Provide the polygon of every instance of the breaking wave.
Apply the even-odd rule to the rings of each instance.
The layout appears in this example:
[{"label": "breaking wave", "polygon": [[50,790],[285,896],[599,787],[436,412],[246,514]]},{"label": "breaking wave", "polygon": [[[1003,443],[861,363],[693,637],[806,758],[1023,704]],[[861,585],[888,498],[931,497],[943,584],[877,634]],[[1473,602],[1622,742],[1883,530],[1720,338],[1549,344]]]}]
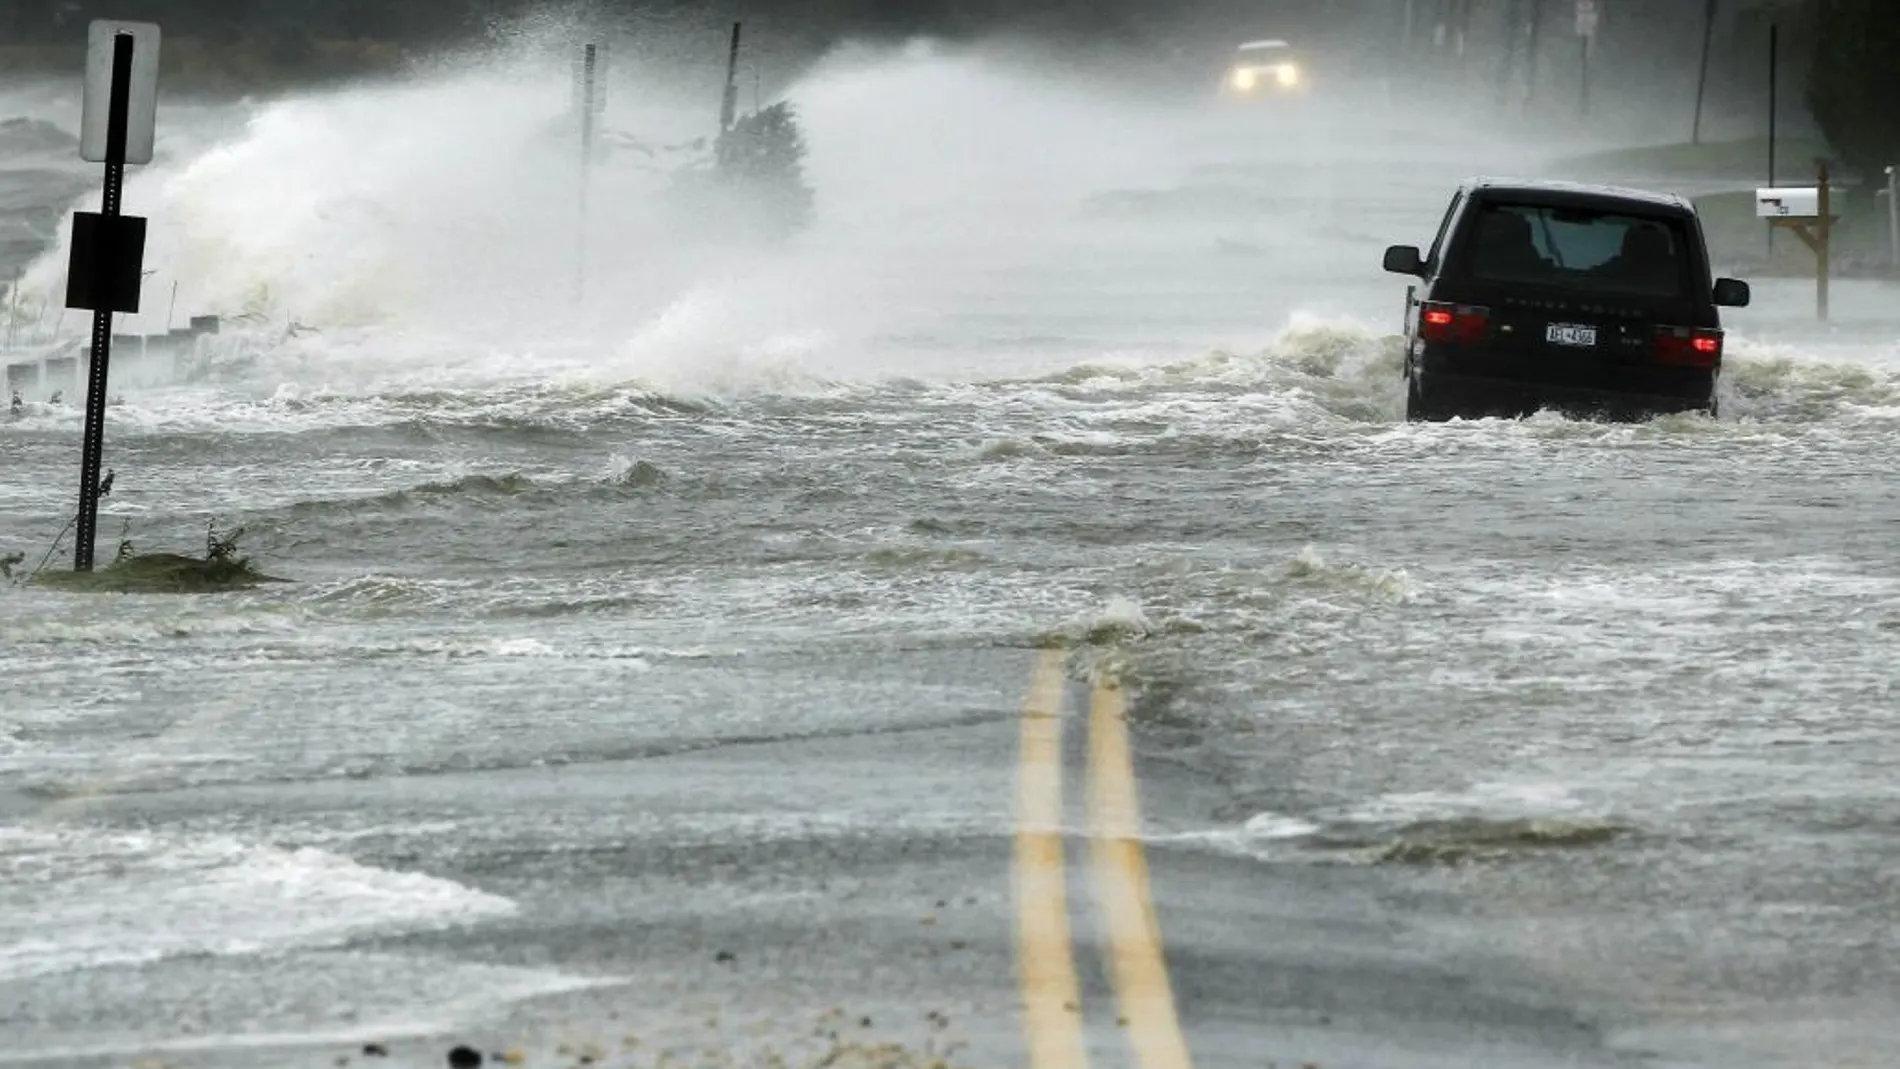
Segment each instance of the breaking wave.
[{"label": "breaking wave", "polygon": [[[456,429],[524,436],[550,432],[580,434],[617,425],[651,426],[654,422],[853,413],[870,418],[930,418],[961,410],[980,414],[998,430],[969,446],[979,461],[1112,456],[1142,449],[1156,437],[1178,438],[1208,431],[1223,443],[1271,433],[1281,449],[1317,445],[1333,435],[1400,425],[1403,413],[1400,338],[1351,323],[1301,316],[1266,348],[1249,352],[1218,350],[1183,359],[1084,360],[1033,378],[979,376],[931,384],[900,376],[834,381],[807,375],[789,381],[770,370],[752,381],[734,364],[695,384],[634,378],[600,382],[564,372],[505,382],[510,357],[496,355],[486,382],[444,383],[418,371],[387,370],[371,352],[301,339],[228,363],[208,385],[130,396],[108,411],[114,434],[320,433],[366,427],[423,434]],[[1886,425],[1900,419],[1900,371],[1876,364],[1807,357],[1784,348],[1743,344],[1731,353],[1719,388],[1725,409],[1719,419],[1677,414],[1635,424],[1599,424],[1546,413],[1521,421],[1484,421],[1522,436],[1614,442],[1668,437],[1777,435],[1820,426]],[[29,403],[21,419],[0,423],[0,433],[77,431],[82,413],[76,406]],[[1434,443],[1458,432],[1442,426],[1413,428]]]},{"label": "breaking wave", "polygon": [[368,933],[443,928],[515,913],[512,901],[430,876],[377,869],[313,848],[283,849],[218,838],[197,838],[138,833],[109,835],[85,831],[0,829],[0,856],[25,883],[16,888],[19,905],[0,924],[0,979],[28,979],[68,971],[153,961],[183,955],[244,955],[296,947],[335,946]]}]

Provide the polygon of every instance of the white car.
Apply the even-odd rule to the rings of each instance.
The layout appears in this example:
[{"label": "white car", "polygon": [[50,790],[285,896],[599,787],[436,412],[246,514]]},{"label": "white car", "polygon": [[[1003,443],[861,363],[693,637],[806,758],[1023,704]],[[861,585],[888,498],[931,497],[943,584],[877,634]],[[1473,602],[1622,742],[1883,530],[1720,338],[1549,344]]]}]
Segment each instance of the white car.
[{"label": "white car", "polygon": [[1307,73],[1301,60],[1287,40],[1268,39],[1246,42],[1238,47],[1223,81],[1223,89],[1227,95],[1240,98],[1252,98],[1303,93],[1308,85]]}]

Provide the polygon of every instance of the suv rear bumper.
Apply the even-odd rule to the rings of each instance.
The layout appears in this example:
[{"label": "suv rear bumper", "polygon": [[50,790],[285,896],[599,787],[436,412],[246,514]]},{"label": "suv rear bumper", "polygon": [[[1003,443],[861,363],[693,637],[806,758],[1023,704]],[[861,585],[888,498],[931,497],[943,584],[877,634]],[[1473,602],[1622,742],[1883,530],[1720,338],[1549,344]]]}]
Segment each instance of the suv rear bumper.
[{"label": "suv rear bumper", "polygon": [[1418,378],[1413,419],[1476,418],[1522,418],[1543,409],[1555,409],[1565,414],[1617,419],[1641,419],[1661,414],[1711,411],[1714,404],[1714,376],[1698,390],[1660,392],[1654,380],[1633,382],[1557,383],[1431,371]]}]

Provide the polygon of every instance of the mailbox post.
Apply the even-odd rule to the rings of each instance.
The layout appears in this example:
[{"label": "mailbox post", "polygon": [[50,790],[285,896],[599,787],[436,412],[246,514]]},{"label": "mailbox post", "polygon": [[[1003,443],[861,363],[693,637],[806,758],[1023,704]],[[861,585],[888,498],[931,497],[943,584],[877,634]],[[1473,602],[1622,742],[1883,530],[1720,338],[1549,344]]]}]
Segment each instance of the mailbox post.
[{"label": "mailbox post", "polygon": [[1791,230],[1816,256],[1817,318],[1825,322],[1829,315],[1830,251],[1831,231],[1840,218],[1832,213],[1829,169],[1825,161],[1817,161],[1818,185],[1811,188],[1766,188],[1756,190],[1757,217],[1766,219],[1771,227]]}]

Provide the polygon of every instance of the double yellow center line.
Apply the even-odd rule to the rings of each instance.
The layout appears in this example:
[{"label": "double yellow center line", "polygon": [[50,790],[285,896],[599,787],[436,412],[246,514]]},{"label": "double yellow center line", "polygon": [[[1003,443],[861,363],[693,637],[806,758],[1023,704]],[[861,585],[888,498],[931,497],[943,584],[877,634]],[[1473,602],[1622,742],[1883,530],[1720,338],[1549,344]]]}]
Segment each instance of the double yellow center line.
[{"label": "double yellow center line", "polygon": [[[1063,653],[1052,649],[1040,654],[1022,713],[1014,872],[1017,908],[1017,956],[1031,1069],[1086,1069],[1088,1062],[1067,905],[1063,835],[1062,742]],[[1140,814],[1122,689],[1112,684],[1096,684],[1090,704],[1087,790],[1092,886],[1107,937],[1108,970],[1139,1069],[1190,1069],[1191,1059],[1177,1019],[1140,836]]]}]

